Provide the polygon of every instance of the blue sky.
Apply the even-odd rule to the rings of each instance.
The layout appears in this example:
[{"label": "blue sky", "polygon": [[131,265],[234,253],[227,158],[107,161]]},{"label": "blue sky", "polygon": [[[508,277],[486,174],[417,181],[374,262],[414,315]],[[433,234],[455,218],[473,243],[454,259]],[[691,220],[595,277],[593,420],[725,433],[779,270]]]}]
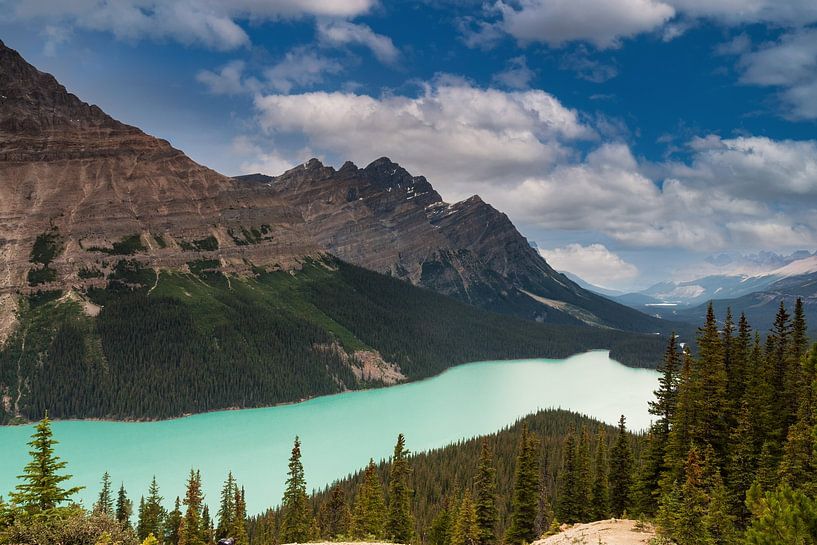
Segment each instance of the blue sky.
[{"label": "blue sky", "polygon": [[634,288],[686,272],[712,253],[784,252],[817,246],[817,4],[811,0],[721,0],[544,0],[391,2],[371,0],[182,0],[177,2],[73,0],[59,2],[0,0],[0,37],[38,67],[55,75],[68,89],[120,119],[166,139],[198,161],[228,175],[259,171],[274,175],[314,155],[337,167],[348,158],[361,165],[385,154],[430,181],[450,202],[477,194],[507,213],[553,264],[606,287]]}]

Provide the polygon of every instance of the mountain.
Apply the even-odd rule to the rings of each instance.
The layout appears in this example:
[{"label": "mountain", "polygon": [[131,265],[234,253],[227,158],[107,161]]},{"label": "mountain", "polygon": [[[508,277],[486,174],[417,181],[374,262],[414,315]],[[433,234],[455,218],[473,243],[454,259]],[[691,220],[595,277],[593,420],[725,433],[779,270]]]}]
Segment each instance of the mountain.
[{"label": "mountain", "polygon": [[611,298],[623,295],[625,293],[619,290],[610,289],[595,285],[568,271],[561,271],[559,272],[583,288],[598,294]]},{"label": "mountain", "polygon": [[235,179],[254,188],[263,187],[301,214],[311,238],[320,247],[344,260],[433,290],[485,309],[549,323],[586,324],[641,332],[668,332],[672,326],[616,303],[584,288],[552,268],[518,231],[507,216],[475,196],[454,204],[446,203],[423,176],[414,176],[387,158],[381,158],[361,169],[349,161],[337,170],[314,159],[276,177],[255,174]]},{"label": "mountain", "polygon": [[694,269],[698,271],[704,270],[711,273],[691,280],[659,282],[642,291],[614,296],[616,301],[646,312],[652,313],[661,308],[670,316],[679,309],[694,307],[715,299],[733,299],[763,290],[782,278],[817,271],[817,257],[804,249],[785,256],[771,252],[766,252],[738,257],[722,254],[708,257]]},{"label": "mountain", "polygon": [[425,178],[412,176],[385,157],[361,169],[347,162],[339,171],[312,160],[275,178],[258,175],[233,179],[197,164],[167,142],[118,121],[71,94],[50,75],[40,72],[0,41],[0,263],[0,420],[39,417],[46,408],[54,417],[155,418],[219,408],[258,406],[351,389],[422,378],[464,361],[541,356],[558,357],[593,348],[609,348],[617,358],[632,365],[653,366],[659,359],[662,338],[620,330],[659,332],[669,325],[588,292],[550,268],[504,215],[477,197],[446,205]]}]

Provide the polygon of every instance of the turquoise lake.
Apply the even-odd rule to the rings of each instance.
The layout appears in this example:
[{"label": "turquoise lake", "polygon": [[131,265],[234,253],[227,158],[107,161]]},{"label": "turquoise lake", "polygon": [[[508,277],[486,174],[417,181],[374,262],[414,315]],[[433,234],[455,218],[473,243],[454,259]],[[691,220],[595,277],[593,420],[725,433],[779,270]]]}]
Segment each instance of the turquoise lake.
[{"label": "turquoise lake", "polygon": [[[215,508],[223,480],[230,469],[246,489],[249,514],[253,514],[280,502],[291,444],[296,435],[301,436],[304,466],[309,487],[321,487],[364,466],[372,456],[376,460],[389,456],[398,433],[405,433],[410,451],[433,449],[463,438],[494,432],[541,408],[565,408],[615,424],[620,414],[626,415],[630,429],[645,429],[651,420],[646,407],[657,384],[657,371],[629,368],[610,359],[606,351],[594,351],[561,360],[545,359],[473,363],[459,366],[427,380],[385,388],[331,395],[296,404],[266,408],[215,412],[166,421],[142,423],[86,421],[60,421],[53,424],[58,454],[68,462],[68,472],[74,475],[73,482],[87,487],[79,496],[88,507],[97,496],[101,474],[108,470],[117,489],[122,481],[136,505],[155,473],[167,506],[184,491],[184,482],[191,467],[201,470],[207,502]],[[27,460],[27,445],[33,426],[0,427],[0,495],[8,495]]]}]

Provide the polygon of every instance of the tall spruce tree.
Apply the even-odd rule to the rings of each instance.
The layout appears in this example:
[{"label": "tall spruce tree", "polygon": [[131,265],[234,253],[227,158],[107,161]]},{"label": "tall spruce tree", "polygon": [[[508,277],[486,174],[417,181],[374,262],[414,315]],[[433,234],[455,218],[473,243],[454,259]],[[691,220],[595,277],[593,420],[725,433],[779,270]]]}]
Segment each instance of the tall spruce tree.
[{"label": "tall spruce tree", "polygon": [[289,461],[288,476],[282,502],[281,538],[284,543],[302,543],[309,540],[312,526],[312,514],[306,490],[306,484],[301,457],[300,440],[296,436]]},{"label": "tall spruce tree", "polygon": [[246,500],[243,486],[240,490],[236,487],[234,491],[234,510],[229,533],[234,540],[234,545],[249,545],[250,541],[247,528]]},{"label": "tall spruce tree", "polygon": [[562,468],[560,474],[557,497],[556,512],[558,519],[562,522],[570,524],[580,521],[581,516],[581,507],[578,502],[578,497],[576,493],[578,489],[579,473],[577,451],[578,447],[574,429],[570,428],[564,441]]},{"label": "tall spruce tree", "polygon": [[335,484],[319,510],[319,525],[321,538],[332,541],[334,541],[344,536],[348,536],[351,523],[351,514],[345,492],[339,484]]},{"label": "tall spruce tree", "polygon": [[232,472],[229,472],[221,491],[220,498],[220,506],[217,514],[216,537],[219,539],[230,537],[229,534],[232,529],[236,513],[235,499],[237,490],[237,485]]},{"label": "tall spruce tree", "polygon": [[10,495],[12,503],[23,508],[30,513],[49,511],[69,501],[71,497],[82,489],[82,487],[63,488],[62,483],[71,479],[71,475],[59,473],[66,468],[67,463],[59,458],[54,451],[54,445],[59,443],[53,437],[49,418],[47,414],[37,425],[29,443],[31,460],[24,468],[24,473],[16,478],[21,481]]},{"label": "tall spruce tree", "polygon": [[94,511],[108,515],[112,515],[114,511],[114,504],[112,495],[111,478],[107,470],[103,475],[101,481],[101,489],[97,501],[94,505]]},{"label": "tall spruce tree", "polygon": [[183,503],[186,507],[185,513],[180,524],[179,539],[187,545],[205,545],[205,540],[202,519],[203,494],[201,488],[201,478],[199,472],[191,469],[188,479],[186,493]]},{"label": "tall spruce tree", "polygon": [[409,543],[413,540],[414,526],[411,504],[412,498],[412,492],[409,482],[410,469],[407,458],[408,452],[405,447],[405,438],[402,433],[398,435],[391,463],[391,471],[389,480],[387,536],[395,542],[405,544]]},{"label": "tall spruce tree", "polygon": [[539,458],[539,442],[528,429],[526,423],[523,428],[516,459],[512,497],[510,523],[506,537],[506,543],[510,545],[517,545],[521,543],[530,543],[536,539],[536,522],[538,517],[540,477],[541,470]]},{"label": "tall spruce tree", "polygon": [[481,445],[477,473],[475,478],[476,500],[475,504],[476,512],[476,520],[479,536],[477,545],[495,545],[496,539],[496,528],[498,520],[498,514],[496,502],[497,489],[496,476],[496,470],[494,466],[493,455],[486,438],[483,438]]},{"label": "tall spruce tree", "polygon": [[710,301],[704,326],[699,329],[697,341],[699,356],[694,366],[691,378],[692,400],[693,407],[691,433],[693,443],[700,445],[711,445],[716,452],[718,465],[724,461],[730,420],[730,404],[727,398],[727,374],[724,362],[724,350],[712,304]]},{"label": "tall spruce tree", "polygon": [[164,543],[171,545],[178,544],[180,539],[180,530],[182,525],[183,517],[181,510],[181,505],[180,498],[176,497],[173,509],[170,511],[165,519],[163,529],[164,539]]},{"label": "tall spruce tree", "polygon": [[127,497],[127,493],[122,482],[117,496],[115,516],[117,521],[122,525],[126,527],[130,527],[130,520],[133,510],[133,505],[131,500]]},{"label": "tall spruce tree", "polygon": [[451,534],[451,545],[476,545],[479,543],[480,531],[477,521],[477,512],[469,489],[467,487],[459,506]]},{"label": "tall spruce tree", "polygon": [[619,518],[631,507],[631,499],[633,472],[633,459],[627,431],[625,415],[621,415],[618,426],[618,431],[615,442],[610,454],[610,469],[609,473],[610,489],[610,504],[612,515]]},{"label": "tall spruce tree", "polygon": [[591,515],[593,519],[600,520],[608,518],[610,513],[609,481],[608,477],[609,465],[607,457],[607,441],[606,434],[603,427],[600,427],[598,433],[596,444],[595,463],[593,479],[591,503]]},{"label": "tall spruce tree", "polygon": [[372,458],[364,472],[363,481],[357,491],[353,516],[353,534],[356,538],[366,540],[379,540],[385,538],[387,513],[382,484],[377,472],[377,467]]},{"label": "tall spruce tree", "polygon": [[147,498],[142,502],[140,502],[140,507],[137,528],[137,534],[140,539],[145,540],[151,533],[158,538],[162,536],[162,529],[166,513],[162,505],[163,498],[160,494],[159,488],[154,475],[150,484]]}]

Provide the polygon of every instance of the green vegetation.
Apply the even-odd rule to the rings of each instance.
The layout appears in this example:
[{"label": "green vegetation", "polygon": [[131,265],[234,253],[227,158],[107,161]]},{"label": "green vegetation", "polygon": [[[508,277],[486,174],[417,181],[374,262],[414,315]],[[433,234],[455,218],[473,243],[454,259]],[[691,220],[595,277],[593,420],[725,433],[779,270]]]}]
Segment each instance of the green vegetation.
[{"label": "green vegetation", "polygon": [[217,239],[211,235],[202,239],[187,241],[180,241],[180,245],[184,251],[213,251],[218,250],[219,246]]},{"label": "green vegetation", "polygon": [[30,254],[29,262],[48,266],[61,251],[61,239],[55,227],[51,232],[43,233],[37,236],[34,245]]},{"label": "green vegetation", "polygon": [[111,248],[97,247],[96,246],[87,248],[90,251],[94,251],[112,255],[132,255],[137,253],[146,251],[147,249],[142,243],[140,234],[134,234],[132,235],[125,236],[119,241],[113,242],[113,243]]},{"label": "green vegetation", "polygon": [[41,268],[33,268],[28,271],[27,278],[28,284],[31,286],[35,286],[56,280],[56,270],[53,269],[46,265]]},{"label": "green vegetation", "polygon": [[[336,261],[306,263],[299,273],[261,271],[253,278],[227,277],[219,271],[216,259],[189,262],[190,273],[158,273],[134,258],[117,261],[104,289],[89,289],[88,298],[103,308],[97,317],[86,316],[77,302],[38,295],[22,303],[18,330],[0,352],[0,385],[16,389],[18,363],[30,386],[22,391],[21,404],[11,413],[0,412],[0,422],[7,423],[17,414],[32,419],[46,411],[58,418],[160,418],[227,407],[258,407],[367,386],[356,379],[345,355],[358,350],[378,350],[385,360],[396,363],[410,380],[428,377],[459,363],[482,360],[536,357],[560,357],[595,348],[612,348],[613,355],[632,365],[648,365],[650,347],[658,348],[662,339],[607,330],[541,324],[489,313],[404,282]],[[616,353],[618,342],[641,338],[644,352],[633,358]]]}]

